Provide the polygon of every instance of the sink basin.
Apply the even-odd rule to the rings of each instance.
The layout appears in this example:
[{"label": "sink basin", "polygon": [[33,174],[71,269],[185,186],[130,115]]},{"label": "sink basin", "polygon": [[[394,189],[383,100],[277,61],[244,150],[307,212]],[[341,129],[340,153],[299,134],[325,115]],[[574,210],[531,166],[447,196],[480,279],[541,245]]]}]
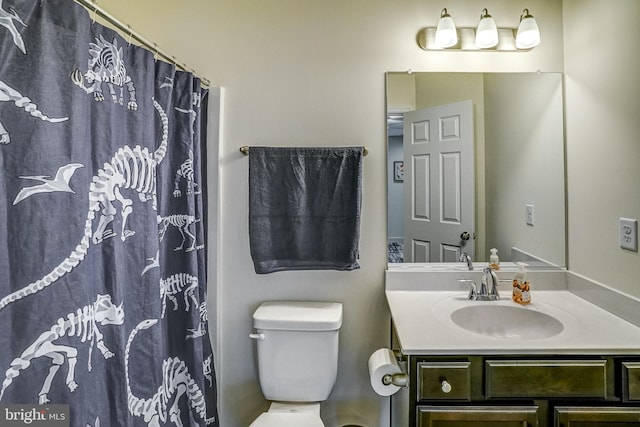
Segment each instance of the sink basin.
[{"label": "sink basin", "polygon": [[523,338],[530,339],[551,337],[560,333],[564,330],[564,324],[557,319],[545,313],[523,307],[519,307],[488,304],[466,306],[458,309],[451,313],[451,319],[458,326],[472,332],[492,337],[507,338]]}]

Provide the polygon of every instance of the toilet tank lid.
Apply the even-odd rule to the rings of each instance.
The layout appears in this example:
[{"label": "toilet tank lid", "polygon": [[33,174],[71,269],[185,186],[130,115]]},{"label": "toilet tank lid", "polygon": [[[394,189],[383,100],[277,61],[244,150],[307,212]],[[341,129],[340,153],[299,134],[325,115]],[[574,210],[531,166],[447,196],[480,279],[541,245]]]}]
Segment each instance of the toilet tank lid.
[{"label": "toilet tank lid", "polygon": [[262,303],[254,313],[253,318],[253,326],[257,329],[280,330],[321,331],[337,330],[341,327],[342,321],[342,304],[333,302],[284,301],[269,301]]}]

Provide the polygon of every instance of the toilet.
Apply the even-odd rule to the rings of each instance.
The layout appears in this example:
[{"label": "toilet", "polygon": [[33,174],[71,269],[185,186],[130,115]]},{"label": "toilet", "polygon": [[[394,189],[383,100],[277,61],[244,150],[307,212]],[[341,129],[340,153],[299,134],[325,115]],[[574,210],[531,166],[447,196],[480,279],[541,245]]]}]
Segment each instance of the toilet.
[{"label": "toilet", "polygon": [[338,340],[339,330],[342,324],[342,304],[330,302],[270,301],[261,304],[253,314],[253,326],[257,332],[249,335],[256,340],[259,382],[264,397],[272,403],[267,412],[262,413],[249,427],[324,427],[320,414],[320,403],[328,398],[336,381],[338,360]]}]

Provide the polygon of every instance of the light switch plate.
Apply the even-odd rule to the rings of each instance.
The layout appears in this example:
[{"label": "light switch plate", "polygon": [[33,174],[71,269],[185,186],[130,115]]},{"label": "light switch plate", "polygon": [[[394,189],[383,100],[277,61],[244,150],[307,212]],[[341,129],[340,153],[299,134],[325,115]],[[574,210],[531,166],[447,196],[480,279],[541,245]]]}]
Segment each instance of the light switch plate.
[{"label": "light switch plate", "polygon": [[638,233],[637,231],[638,221],[634,219],[624,218],[621,217],[619,222],[620,226],[619,232],[620,248],[638,252]]},{"label": "light switch plate", "polygon": [[526,204],[526,224],[532,226],[534,225],[534,205],[532,204]]}]

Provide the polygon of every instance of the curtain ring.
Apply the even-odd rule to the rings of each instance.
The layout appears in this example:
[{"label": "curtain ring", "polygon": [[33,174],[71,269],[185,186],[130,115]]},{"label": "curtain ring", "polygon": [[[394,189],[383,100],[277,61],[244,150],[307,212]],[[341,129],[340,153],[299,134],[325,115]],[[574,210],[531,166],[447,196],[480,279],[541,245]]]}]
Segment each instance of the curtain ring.
[{"label": "curtain ring", "polygon": [[96,20],[96,16],[98,7],[98,0],[94,0],[92,1],[93,5],[93,8],[91,20],[92,24],[94,24]]},{"label": "curtain ring", "polygon": [[129,46],[131,45],[132,35],[133,30],[132,29],[130,25],[127,26],[127,27],[129,31],[128,34],[127,42]]}]

